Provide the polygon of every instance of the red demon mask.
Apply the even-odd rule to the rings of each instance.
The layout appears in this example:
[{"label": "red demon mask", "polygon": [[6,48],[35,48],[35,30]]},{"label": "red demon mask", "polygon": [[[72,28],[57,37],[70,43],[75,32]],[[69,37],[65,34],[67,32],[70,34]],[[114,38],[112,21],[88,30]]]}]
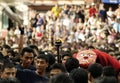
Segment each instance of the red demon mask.
[{"label": "red demon mask", "polygon": [[91,50],[86,50],[78,52],[75,56],[75,58],[79,60],[79,63],[81,67],[87,68],[91,63],[95,63],[96,61],[96,59],[97,57],[95,52]]}]

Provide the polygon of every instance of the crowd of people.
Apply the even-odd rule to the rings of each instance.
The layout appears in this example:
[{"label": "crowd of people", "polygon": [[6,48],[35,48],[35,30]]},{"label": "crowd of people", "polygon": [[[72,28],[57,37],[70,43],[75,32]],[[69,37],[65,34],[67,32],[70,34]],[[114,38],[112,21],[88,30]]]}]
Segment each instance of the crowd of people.
[{"label": "crowd of people", "polygon": [[[50,50],[54,49],[54,43],[56,39],[61,39],[63,44],[62,47],[66,47],[76,51],[88,48],[89,46],[93,46],[94,48],[102,50],[116,56],[119,55],[119,37],[120,32],[119,19],[119,12],[120,8],[117,9],[113,11],[112,7],[108,7],[110,8],[107,10],[104,8],[104,4],[99,4],[99,6],[93,3],[90,5],[79,5],[81,6],[73,5],[68,5],[66,4],[62,6],[60,6],[57,4],[50,10],[45,13],[44,15],[40,15],[40,14],[36,12],[36,14],[32,16],[30,20],[30,25],[32,26],[25,26],[24,28],[24,32],[25,32],[24,36],[25,42],[24,40],[24,45],[32,44],[36,44],[39,48],[39,49],[46,50]],[[19,37],[20,33],[19,28],[16,24],[16,27],[9,30],[9,33],[7,38],[6,40],[8,45],[10,43],[14,48],[13,41],[15,44],[19,42]]]},{"label": "crowd of people", "polygon": [[[115,10],[113,10],[111,6],[107,11],[104,7],[104,4],[100,3],[98,6],[94,3],[93,3],[88,5],[84,4],[80,5],[70,5],[64,4],[63,6],[59,6],[59,4],[55,4],[55,6],[51,8],[53,9],[47,11],[44,15],[42,15],[37,12],[35,14],[30,20],[30,26],[19,27],[19,25],[16,25],[16,27],[10,29],[6,38],[0,40],[0,83],[67,83],[65,82],[74,83],[119,83],[120,81],[120,74],[119,76],[120,69],[116,72],[113,66],[112,65],[108,65],[106,66],[99,63],[95,63],[90,64],[85,68],[81,67],[78,59],[73,57],[73,55],[81,51],[91,49],[97,49],[101,51],[105,52],[109,54],[120,63],[120,9],[120,5],[117,6],[119,7]],[[58,40],[58,39],[62,41],[62,44],[59,49],[60,63],[57,62],[58,57],[57,56],[57,52],[58,52],[54,41]]]}]

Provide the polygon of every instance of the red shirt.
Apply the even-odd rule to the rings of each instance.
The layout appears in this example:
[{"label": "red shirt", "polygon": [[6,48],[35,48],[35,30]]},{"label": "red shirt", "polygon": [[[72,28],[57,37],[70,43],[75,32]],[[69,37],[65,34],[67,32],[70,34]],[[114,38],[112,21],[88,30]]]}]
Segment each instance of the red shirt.
[{"label": "red shirt", "polygon": [[96,11],[97,12],[95,8],[90,8],[89,11],[89,15],[90,17],[94,15],[95,13],[96,15]]}]

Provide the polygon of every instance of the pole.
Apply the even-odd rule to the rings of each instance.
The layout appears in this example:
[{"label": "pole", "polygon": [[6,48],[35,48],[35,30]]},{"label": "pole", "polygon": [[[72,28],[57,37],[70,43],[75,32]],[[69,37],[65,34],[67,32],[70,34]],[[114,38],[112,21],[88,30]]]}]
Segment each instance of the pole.
[{"label": "pole", "polygon": [[61,63],[61,57],[59,53],[59,46],[57,46],[57,62],[60,63]]},{"label": "pole", "polygon": [[59,49],[62,44],[62,43],[60,39],[59,39],[55,41],[55,45],[57,49],[57,62],[60,63],[61,63],[61,57],[59,53]]}]

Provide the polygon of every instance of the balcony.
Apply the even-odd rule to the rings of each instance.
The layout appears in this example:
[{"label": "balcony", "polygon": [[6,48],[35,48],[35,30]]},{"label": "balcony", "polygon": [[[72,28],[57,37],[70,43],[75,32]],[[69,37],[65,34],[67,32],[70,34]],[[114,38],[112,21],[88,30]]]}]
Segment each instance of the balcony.
[{"label": "balcony", "polygon": [[80,4],[84,4],[85,0],[29,0],[28,2],[33,5],[54,5],[56,3],[60,4],[58,5],[69,4],[75,4],[79,5]]},{"label": "balcony", "polygon": [[84,4],[85,2],[85,0],[29,0],[28,3],[27,3],[29,7],[35,10],[42,11],[50,10],[54,5],[54,4],[58,3],[59,5],[70,4],[68,5],[72,4],[77,5]]}]

